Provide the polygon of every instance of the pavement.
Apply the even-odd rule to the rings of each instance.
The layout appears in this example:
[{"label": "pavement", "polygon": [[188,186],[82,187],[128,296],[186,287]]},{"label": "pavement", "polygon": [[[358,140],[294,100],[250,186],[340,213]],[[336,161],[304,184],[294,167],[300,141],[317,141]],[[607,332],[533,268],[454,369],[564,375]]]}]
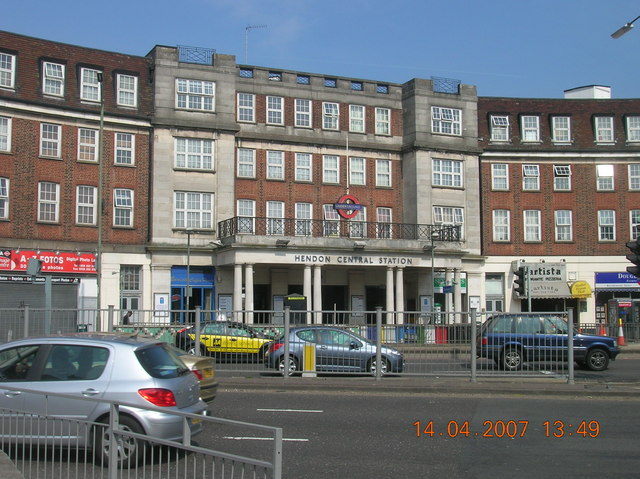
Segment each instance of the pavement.
[{"label": "pavement", "polygon": [[[579,377],[570,384],[567,376],[550,375],[546,376],[534,375],[478,375],[475,381],[471,380],[470,375],[458,376],[416,376],[394,375],[386,376],[378,380],[369,376],[355,377],[351,376],[323,375],[315,377],[303,377],[297,376],[285,378],[279,375],[241,376],[241,371],[234,375],[216,374],[219,383],[218,394],[225,391],[304,392],[338,392],[358,394],[403,394],[456,395],[483,396],[490,395],[529,395],[566,396],[610,399],[621,398],[640,398],[640,370],[636,381],[612,382]],[[622,346],[616,362],[626,359],[640,359],[640,342],[633,342]]]}]

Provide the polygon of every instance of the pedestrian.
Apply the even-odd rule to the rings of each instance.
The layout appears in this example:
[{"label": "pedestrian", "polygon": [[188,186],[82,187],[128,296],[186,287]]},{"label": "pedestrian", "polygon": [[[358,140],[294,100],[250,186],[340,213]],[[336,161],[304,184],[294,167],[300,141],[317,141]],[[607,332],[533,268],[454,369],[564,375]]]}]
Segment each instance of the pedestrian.
[{"label": "pedestrian", "polygon": [[125,325],[129,325],[130,323],[130,319],[133,313],[130,309],[123,317],[122,320],[122,324]]}]

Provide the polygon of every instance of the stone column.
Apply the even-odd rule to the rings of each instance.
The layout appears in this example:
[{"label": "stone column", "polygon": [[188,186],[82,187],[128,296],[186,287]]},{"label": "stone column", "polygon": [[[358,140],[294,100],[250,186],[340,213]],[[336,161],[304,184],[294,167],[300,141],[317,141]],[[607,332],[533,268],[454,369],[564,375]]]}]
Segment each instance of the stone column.
[{"label": "stone column", "polygon": [[253,268],[253,264],[245,264],[245,299],[246,323],[252,324],[254,320],[254,287]]},{"label": "stone column", "polygon": [[322,324],[322,288],[321,269],[321,265],[315,265],[313,272],[313,297],[314,323],[317,324]]},{"label": "stone column", "polygon": [[399,266],[396,270],[396,281],[395,285],[396,289],[395,308],[396,312],[397,324],[404,324],[404,285],[403,272],[404,268],[400,267]]},{"label": "stone column", "polygon": [[233,295],[233,317],[235,321],[241,321],[242,303],[242,264],[234,264],[234,272]]},{"label": "stone column", "polygon": [[306,323],[311,325],[312,319],[312,315],[310,311],[312,310],[312,274],[310,265],[305,265],[303,275],[303,294],[306,298],[306,307],[307,311],[306,316]]},{"label": "stone column", "polygon": [[386,319],[386,324],[394,324],[394,284],[393,267],[387,267],[386,276],[386,308],[387,312]]}]

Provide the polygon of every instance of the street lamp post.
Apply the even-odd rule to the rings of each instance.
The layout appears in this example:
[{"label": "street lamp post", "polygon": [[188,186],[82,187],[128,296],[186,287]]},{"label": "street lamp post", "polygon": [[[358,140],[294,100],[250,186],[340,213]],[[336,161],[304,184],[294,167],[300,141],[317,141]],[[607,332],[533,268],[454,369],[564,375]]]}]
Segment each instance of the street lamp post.
[{"label": "street lamp post", "polygon": [[97,80],[100,85],[100,110],[98,148],[98,175],[96,220],[97,222],[97,247],[95,267],[97,275],[97,311],[98,323],[95,327],[102,329],[101,316],[101,287],[102,265],[102,249],[103,191],[103,159],[104,153],[103,146],[104,124],[104,101],[103,78],[103,73],[97,72]]},{"label": "street lamp post", "polygon": [[187,260],[186,283],[186,301],[187,319],[188,323],[190,319],[190,299],[191,295],[190,280],[190,265],[191,243],[190,238],[193,231],[190,227],[186,229],[187,237]]},{"label": "street lamp post", "polygon": [[631,21],[626,23],[621,27],[617,30],[611,34],[611,37],[615,39],[619,38],[625,34],[629,31],[634,27],[634,23],[639,19],[640,19],[640,16],[638,16],[632,20]]},{"label": "street lamp post", "polygon": [[[435,240],[439,238],[439,233],[436,231],[432,231],[431,234],[431,312],[433,313],[435,310],[435,253],[434,255],[435,249]],[[432,314],[432,321],[435,319]]]}]

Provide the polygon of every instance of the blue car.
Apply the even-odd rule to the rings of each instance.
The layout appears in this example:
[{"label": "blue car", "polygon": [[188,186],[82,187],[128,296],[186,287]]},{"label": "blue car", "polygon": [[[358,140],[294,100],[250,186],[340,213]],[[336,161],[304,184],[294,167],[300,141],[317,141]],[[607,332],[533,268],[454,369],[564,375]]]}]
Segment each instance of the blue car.
[{"label": "blue car", "polygon": [[[348,372],[376,374],[378,367],[376,359],[377,348],[375,344],[359,335],[345,329],[327,326],[309,326],[292,328],[289,335],[289,363],[287,368],[284,356],[284,335],[269,344],[265,358],[265,366],[290,375],[300,370],[304,363],[305,346],[310,345],[315,354],[315,370],[319,372]],[[381,355],[380,374],[401,373],[404,367],[404,358],[400,352],[387,346],[382,346],[380,351]]]},{"label": "blue car", "polygon": [[[567,348],[568,329],[567,322],[560,316],[547,314],[525,313],[516,314],[502,314],[489,317],[482,326],[478,338],[478,356],[494,360],[499,367],[506,370],[517,370],[522,368],[523,363],[532,361],[567,362]],[[576,332],[573,338],[574,359],[577,364],[594,371],[602,371],[607,369],[610,361],[615,359],[620,351],[614,338],[602,336],[580,334]]]}]

